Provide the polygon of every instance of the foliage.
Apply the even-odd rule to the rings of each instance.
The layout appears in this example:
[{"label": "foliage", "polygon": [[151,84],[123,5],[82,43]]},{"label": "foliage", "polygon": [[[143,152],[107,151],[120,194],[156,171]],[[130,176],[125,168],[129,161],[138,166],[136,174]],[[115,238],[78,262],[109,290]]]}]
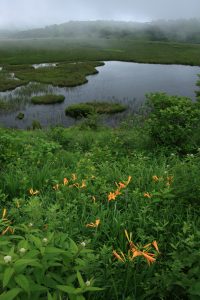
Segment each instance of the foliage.
[{"label": "foliage", "polygon": [[33,102],[31,103],[38,104],[49,104],[60,103],[64,101],[65,99],[66,98],[62,95],[58,95],[48,94],[47,95],[37,96],[32,97],[31,101]]},{"label": "foliage", "polygon": [[[47,289],[53,298],[55,293],[61,294],[64,299],[70,296],[62,295],[65,289],[58,290],[52,282],[57,281],[58,277],[51,277],[53,273],[65,279],[69,274],[65,268],[68,260],[64,259],[66,252],[70,253],[69,240],[75,241],[78,249],[81,245],[94,251],[81,254],[73,266],[71,281],[75,289],[80,289],[78,270],[86,284],[87,280],[93,285],[91,278],[95,280],[94,285],[104,289],[96,293],[87,292],[82,295],[88,300],[157,299],[198,299],[199,262],[199,178],[198,173],[200,161],[198,148],[186,154],[153,145],[144,125],[144,117],[140,116],[124,123],[120,128],[111,129],[102,127],[95,127],[93,131],[87,124],[77,127],[67,128],[57,127],[46,130],[23,131],[0,129],[0,209],[1,257],[10,256],[17,260],[22,259],[18,250],[27,246],[17,246],[21,243],[27,242],[36,254],[32,258],[43,266],[42,270],[34,266],[28,266],[20,274],[45,288],[41,295],[31,297],[37,299],[47,299]],[[34,241],[39,239],[42,244],[41,248],[54,247],[62,250],[59,254],[53,255],[44,262],[40,251]],[[11,279],[4,289],[6,293],[10,287],[15,289],[12,293],[22,293],[15,297],[28,297],[15,279],[11,269],[5,273],[11,274]],[[39,269],[43,275],[47,267],[51,278],[42,275],[39,282],[34,272]],[[11,266],[2,262],[3,271]],[[45,246],[42,241],[45,237],[50,242]],[[55,259],[59,266],[55,265],[51,259]],[[56,285],[68,285],[67,281]],[[47,278],[52,283],[47,285]],[[23,254],[28,255],[30,249]],[[158,251],[153,247],[158,246]],[[10,254],[12,250],[15,255]],[[16,263],[13,259],[12,264]]]},{"label": "foliage", "polygon": [[85,273],[87,266],[94,258],[92,251],[86,248],[84,243],[78,245],[63,233],[56,233],[56,234],[44,232],[34,229],[29,224],[29,227],[22,226],[16,230],[18,234],[11,237],[5,237],[1,238],[0,270],[1,292],[0,299],[60,299],[64,299],[66,294],[71,300],[86,299],[82,294],[102,290],[92,286],[93,280],[86,277]]},{"label": "foliage", "polygon": [[193,138],[197,131],[199,133],[200,109],[198,103],[194,103],[189,99],[184,97],[172,96],[162,93],[156,93],[147,95],[147,105],[150,110],[149,118],[147,124],[147,129],[153,140],[157,144],[172,148],[185,152],[193,150],[194,146],[196,148],[195,141]]}]

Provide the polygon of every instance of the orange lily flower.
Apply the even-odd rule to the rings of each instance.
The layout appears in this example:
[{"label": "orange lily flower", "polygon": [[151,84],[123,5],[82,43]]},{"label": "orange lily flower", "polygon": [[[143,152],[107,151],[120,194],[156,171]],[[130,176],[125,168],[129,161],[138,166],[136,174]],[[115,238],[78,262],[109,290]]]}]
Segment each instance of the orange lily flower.
[{"label": "orange lily flower", "polygon": [[34,191],[32,188],[29,190],[29,192],[31,196],[39,194],[39,191],[37,190]]},{"label": "orange lily flower", "polygon": [[87,226],[85,227],[96,228],[98,227],[100,223],[100,219],[97,219],[94,224],[93,222],[85,225]]},{"label": "orange lily flower", "polygon": [[131,258],[133,260],[135,257],[143,255],[142,254],[142,252],[138,250],[131,250],[131,251],[133,254]]},{"label": "orange lily flower", "polygon": [[145,194],[144,192],[144,197],[149,198],[153,197],[152,196],[150,193],[146,192]]},{"label": "orange lily flower", "polygon": [[159,250],[156,240],[152,242],[152,244],[158,253],[159,253]]},{"label": "orange lily flower", "polygon": [[114,192],[115,196],[117,196],[121,194],[120,189],[118,189]]},{"label": "orange lily flower", "polygon": [[86,187],[86,181],[84,180],[82,180],[82,185],[79,187],[84,188]]},{"label": "orange lily flower", "polygon": [[155,255],[147,252],[142,252],[142,254],[147,261],[148,264],[150,265],[150,264],[155,262],[156,259],[151,256],[153,256]]},{"label": "orange lily flower", "polygon": [[66,178],[63,179],[63,184],[66,185],[69,183],[69,180]]},{"label": "orange lily flower", "polygon": [[111,192],[110,192],[108,196],[108,201],[115,200],[116,196],[116,194]]},{"label": "orange lily flower", "polygon": [[113,249],[113,254],[116,258],[122,262],[125,262],[125,257],[123,253],[121,252],[123,254],[123,258],[114,250]]},{"label": "orange lily flower", "polygon": [[154,182],[158,182],[159,180],[158,176],[154,175],[153,177],[152,175],[152,178]]},{"label": "orange lily flower", "polygon": [[120,182],[119,183],[115,182],[115,183],[119,190],[127,187],[126,186],[124,183]]}]

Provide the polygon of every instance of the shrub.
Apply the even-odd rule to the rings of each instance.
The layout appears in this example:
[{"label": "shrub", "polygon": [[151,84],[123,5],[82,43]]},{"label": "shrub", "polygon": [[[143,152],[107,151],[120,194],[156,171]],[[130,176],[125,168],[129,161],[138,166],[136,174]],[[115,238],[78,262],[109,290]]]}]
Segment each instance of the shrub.
[{"label": "shrub", "polygon": [[200,108],[198,103],[193,103],[189,98],[183,97],[174,96],[170,96],[164,93],[156,93],[147,95],[147,105],[150,110],[149,117],[147,123],[147,129],[150,135],[156,144],[175,148],[180,151],[187,151],[191,150],[196,147],[194,138],[195,134],[199,129],[200,113]]}]

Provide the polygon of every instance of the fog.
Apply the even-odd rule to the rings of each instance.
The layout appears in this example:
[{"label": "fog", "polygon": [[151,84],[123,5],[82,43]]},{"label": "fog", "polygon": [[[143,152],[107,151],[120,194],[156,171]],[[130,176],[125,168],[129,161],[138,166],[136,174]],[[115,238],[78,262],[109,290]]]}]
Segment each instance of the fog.
[{"label": "fog", "polygon": [[143,22],[147,22],[152,20],[165,19],[163,20],[186,18],[186,19],[195,18],[200,18],[200,0],[150,0],[126,0],[122,1],[114,0],[101,0],[97,1],[93,0],[14,0],[0,0],[0,29],[20,29],[41,27],[52,24],[58,24],[73,20],[117,20]]}]

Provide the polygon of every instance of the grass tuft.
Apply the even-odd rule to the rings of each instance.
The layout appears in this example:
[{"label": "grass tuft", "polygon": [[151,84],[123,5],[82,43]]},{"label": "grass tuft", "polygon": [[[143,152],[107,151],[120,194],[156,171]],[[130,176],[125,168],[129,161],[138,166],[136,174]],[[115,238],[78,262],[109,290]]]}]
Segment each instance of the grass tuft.
[{"label": "grass tuft", "polygon": [[64,101],[65,99],[66,98],[62,95],[58,95],[48,94],[47,95],[37,96],[35,96],[31,98],[31,102],[34,104],[51,104],[60,103]]},{"label": "grass tuft", "polygon": [[90,102],[75,104],[71,105],[68,107],[67,107],[65,111],[66,115],[68,115],[74,118],[85,117],[92,114],[112,114],[122,112],[126,110],[126,106],[123,105],[118,103],[101,102],[97,102],[93,101],[95,102]]}]

